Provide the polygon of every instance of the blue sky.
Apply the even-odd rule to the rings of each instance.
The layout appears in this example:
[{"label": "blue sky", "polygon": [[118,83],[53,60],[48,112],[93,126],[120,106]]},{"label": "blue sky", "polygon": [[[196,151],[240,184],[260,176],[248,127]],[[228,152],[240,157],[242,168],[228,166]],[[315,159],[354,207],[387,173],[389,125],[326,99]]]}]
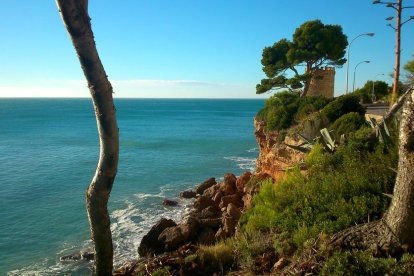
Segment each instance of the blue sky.
[{"label": "blue sky", "polygon": [[[307,20],[321,19],[324,24],[340,24],[349,40],[362,33],[375,32],[375,37],[361,37],[352,44],[350,64],[350,81],[352,89],[352,75],[355,64],[363,60],[371,60],[370,64],[360,64],[357,73],[356,86],[360,86],[368,80],[374,78],[393,83],[389,75],[394,66],[395,32],[386,25],[385,18],[394,14],[394,10],[378,5],[372,5],[370,0],[295,0],[287,1],[265,0],[212,0],[208,1],[194,0],[122,0],[89,0],[89,10],[98,50],[117,97],[183,98],[246,98],[269,97],[255,95],[255,86],[264,76],[260,61],[263,48],[283,38],[291,39],[294,30]],[[88,97],[89,93],[77,57],[53,0],[0,0],[0,97]],[[414,20],[403,26],[402,53],[402,65],[414,55]],[[345,87],[345,67],[336,71],[335,95],[343,94]],[[414,9],[406,9],[405,16],[414,15]],[[404,0],[404,5],[414,5],[414,0]]]}]

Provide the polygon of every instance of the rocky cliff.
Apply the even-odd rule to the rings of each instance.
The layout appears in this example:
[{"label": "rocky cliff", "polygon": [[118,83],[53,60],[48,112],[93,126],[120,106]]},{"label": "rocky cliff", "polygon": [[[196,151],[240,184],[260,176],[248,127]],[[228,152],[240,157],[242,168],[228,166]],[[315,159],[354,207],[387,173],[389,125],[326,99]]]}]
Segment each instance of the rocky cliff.
[{"label": "rocky cliff", "polygon": [[321,118],[319,114],[315,114],[289,130],[286,134],[276,131],[270,131],[266,129],[266,124],[263,120],[254,119],[255,135],[259,151],[259,155],[256,162],[256,170],[255,174],[268,174],[275,180],[279,179],[285,175],[286,170],[304,162],[305,153],[294,150],[285,144],[297,145],[303,142],[295,133],[299,133],[307,138],[312,139],[319,135],[319,131],[327,125],[327,121]]}]

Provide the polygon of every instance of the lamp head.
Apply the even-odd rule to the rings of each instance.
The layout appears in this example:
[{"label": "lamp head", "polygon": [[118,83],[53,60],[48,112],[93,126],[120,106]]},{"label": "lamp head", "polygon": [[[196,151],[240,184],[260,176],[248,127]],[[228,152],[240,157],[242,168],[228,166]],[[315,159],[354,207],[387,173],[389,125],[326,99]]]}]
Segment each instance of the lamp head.
[{"label": "lamp head", "polygon": [[378,4],[382,2],[380,0],[376,0],[371,3],[373,4]]},{"label": "lamp head", "polygon": [[388,20],[391,20],[395,18],[392,16],[388,17],[384,20],[390,21]]},{"label": "lamp head", "polygon": [[376,33],[366,33],[367,36],[373,37],[375,34]]}]

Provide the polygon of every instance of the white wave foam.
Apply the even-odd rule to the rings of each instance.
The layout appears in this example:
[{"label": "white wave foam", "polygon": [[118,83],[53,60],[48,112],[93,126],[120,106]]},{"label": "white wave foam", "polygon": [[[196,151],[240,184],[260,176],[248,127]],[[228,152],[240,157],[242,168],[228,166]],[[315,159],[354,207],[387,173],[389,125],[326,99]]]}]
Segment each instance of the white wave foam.
[{"label": "white wave foam", "polygon": [[248,170],[252,172],[255,170],[256,166],[256,160],[255,158],[239,157],[229,156],[231,157],[224,157],[224,159],[230,160],[235,162],[242,170]]},{"label": "white wave foam", "polygon": [[250,153],[254,153],[258,152],[258,148],[256,147],[248,150],[246,151]]},{"label": "white wave foam", "polygon": [[[111,229],[114,248],[114,266],[117,267],[134,258],[138,257],[137,249],[142,238],[157,221],[162,217],[171,219],[178,223],[182,220],[185,215],[189,213],[192,199],[178,199],[179,207],[167,207],[162,205],[160,198],[164,198],[168,192],[178,190],[171,185],[161,186],[158,194],[150,194],[138,193],[133,195],[132,198],[118,202],[121,208],[113,210],[110,215],[111,219]],[[86,248],[92,248],[92,244],[91,240],[86,240],[77,244],[64,244],[63,249],[56,254],[56,260],[46,259],[42,261],[14,271],[11,271],[7,274],[11,276],[24,275],[86,275],[91,273],[92,262],[83,261],[62,263],[58,261],[59,257],[79,251]]]}]

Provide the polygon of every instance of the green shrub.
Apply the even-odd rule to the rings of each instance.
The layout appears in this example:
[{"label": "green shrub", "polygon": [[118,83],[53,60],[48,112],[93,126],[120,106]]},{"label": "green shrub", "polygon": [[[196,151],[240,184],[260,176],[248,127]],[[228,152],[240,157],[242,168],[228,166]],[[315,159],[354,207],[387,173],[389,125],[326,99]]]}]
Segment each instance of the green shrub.
[{"label": "green shrub", "polygon": [[347,251],[343,252],[337,252],[327,260],[320,273],[322,275],[414,275],[414,256],[406,254],[398,261],[396,259],[388,258],[375,258],[370,253],[361,251]]},{"label": "green shrub", "polygon": [[233,249],[227,244],[223,242],[218,243],[213,245],[207,246],[200,246],[199,250],[197,251],[198,259],[201,263],[201,267],[203,267],[207,270],[212,271],[217,270],[221,270],[225,267],[231,265],[234,259]]},{"label": "green shrub", "polygon": [[[395,178],[395,174],[388,167],[395,167],[397,160],[396,149],[385,151],[381,144],[377,145],[372,152],[364,152],[355,147],[355,143],[349,143],[338,147],[334,153],[325,152],[320,144],[316,144],[308,156],[306,161],[308,168],[307,175],[302,175],[299,170],[292,171],[285,179],[280,181],[275,185],[270,181],[263,182],[259,193],[253,199],[253,207],[245,212],[240,221],[242,231],[249,233],[260,231],[275,231],[284,235],[290,242],[284,242],[290,247],[292,242],[299,249],[303,248],[307,240],[316,238],[320,233],[332,234],[347,227],[370,220],[379,219],[389,203],[389,199],[382,195],[382,193],[391,193]],[[282,251],[286,249],[281,241],[280,246]]]},{"label": "green shrub", "polygon": [[258,112],[257,117],[258,118],[266,121],[266,126],[268,130],[280,130],[287,129],[291,126],[311,113],[319,110],[325,106],[330,100],[322,96],[310,97],[300,97],[300,93],[285,91],[275,94],[267,100],[263,109]]},{"label": "green shrub", "polygon": [[365,117],[356,112],[351,112],[344,115],[339,118],[332,124],[331,129],[332,129],[334,133],[334,138],[339,139],[342,134],[345,134],[347,137],[351,132],[355,132],[359,129],[365,124]]},{"label": "green shrub", "polygon": [[256,264],[255,259],[259,256],[261,256],[266,253],[273,252],[275,253],[275,250],[273,246],[273,234],[268,232],[255,232],[251,234],[244,234],[240,235],[235,238],[230,239],[226,242],[234,249],[236,256],[236,261],[237,266],[245,270],[252,272],[256,275],[262,272],[260,267]]},{"label": "green shrub", "polygon": [[340,96],[333,101],[326,105],[321,111],[321,115],[329,119],[330,122],[333,122],[339,118],[343,115],[352,112],[356,112],[361,115],[365,115],[365,108],[360,105],[358,96],[351,94],[348,95]]}]

